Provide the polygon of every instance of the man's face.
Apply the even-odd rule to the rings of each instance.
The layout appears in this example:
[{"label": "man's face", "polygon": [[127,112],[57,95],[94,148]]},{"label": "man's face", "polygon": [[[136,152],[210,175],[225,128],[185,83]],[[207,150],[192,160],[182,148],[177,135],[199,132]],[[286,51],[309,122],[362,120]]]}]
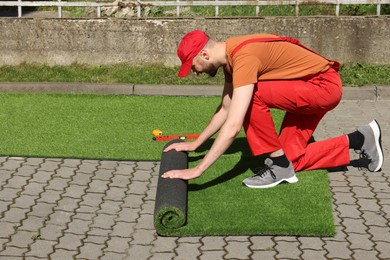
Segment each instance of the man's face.
[{"label": "man's face", "polygon": [[198,75],[201,73],[205,73],[213,77],[217,74],[218,70],[219,67],[214,64],[208,60],[204,59],[198,55],[193,59],[192,71],[197,75]]}]

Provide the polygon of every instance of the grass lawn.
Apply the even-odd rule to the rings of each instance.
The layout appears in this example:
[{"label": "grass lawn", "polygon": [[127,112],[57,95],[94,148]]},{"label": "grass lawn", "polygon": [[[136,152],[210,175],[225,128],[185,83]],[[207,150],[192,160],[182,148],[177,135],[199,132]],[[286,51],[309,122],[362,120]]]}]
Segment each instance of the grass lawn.
[{"label": "grass lawn", "polygon": [[[133,160],[159,160],[164,142],[152,141],[152,130],[158,128],[167,134],[199,133],[208,122],[219,102],[219,97],[158,97],[128,96],[69,95],[30,94],[0,94],[0,130],[2,138],[0,150],[0,156],[17,156]],[[292,185],[281,185],[274,189],[262,191],[245,188],[240,184],[243,179],[253,174],[254,168],[261,166],[263,159],[251,157],[242,131],[227,153],[201,177],[189,183],[188,204],[188,225],[180,231],[182,235],[207,234],[244,234],[331,235],[335,233],[327,175],[325,171],[306,172],[298,173],[299,183]],[[190,166],[198,163],[212,143],[207,141],[197,152],[190,153]],[[280,111],[273,110],[275,124],[279,127],[284,114]]]},{"label": "grass lawn", "polygon": [[[77,82],[100,83],[123,83],[146,84],[176,84],[181,85],[188,84],[201,85],[199,84],[215,85],[219,85],[223,84],[223,73],[221,69],[217,74],[216,77],[212,78],[205,75],[195,76],[191,75],[185,78],[177,78],[178,67],[166,67],[159,64],[140,66],[129,66],[125,64],[120,64],[108,66],[92,66],[76,64],[69,66],[52,66],[32,64],[23,64],[18,66],[4,66],[0,67],[0,82]],[[390,85],[390,65],[351,64],[343,64],[340,71],[344,86],[362,86],[375,84],[378,85]]]}]

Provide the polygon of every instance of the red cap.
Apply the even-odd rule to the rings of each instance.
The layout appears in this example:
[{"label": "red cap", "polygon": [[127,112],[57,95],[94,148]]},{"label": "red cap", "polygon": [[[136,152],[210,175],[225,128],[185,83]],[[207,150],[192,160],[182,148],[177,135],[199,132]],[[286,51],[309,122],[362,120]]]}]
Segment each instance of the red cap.
[{"label": "red cap", "polygon": [[192,65],[193,58],[202,50],[208,41],[208,37],[203,31],[199,30],[195,30],[186,34],[181,41],[179,45],[177,50],[177,54],[180,59],[182,63],[178,75],[180,77],[186,77],[190,73]]}]

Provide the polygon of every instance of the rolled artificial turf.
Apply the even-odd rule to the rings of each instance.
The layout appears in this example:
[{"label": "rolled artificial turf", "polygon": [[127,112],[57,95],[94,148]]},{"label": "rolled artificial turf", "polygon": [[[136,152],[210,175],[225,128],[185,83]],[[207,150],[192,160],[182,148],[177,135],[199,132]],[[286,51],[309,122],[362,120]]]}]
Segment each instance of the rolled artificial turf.
[{"label": "rolled artificial turf", "polygon": [[[158,182],[156,196],[154,216],[154,225],[158,234],[163,234],[172,229],[177,229],[185,225],[187,217],[187,181],[179,179],[169,179],[161,178],[162,174],[170,170],[179,170],[188,168],[188,158],[186,152],[179,152],[175,150],[173,150],[166,152],[162,152]],[[178,139],[168,142],[163,149],[174,143],[183,142],[183,140]]]}]

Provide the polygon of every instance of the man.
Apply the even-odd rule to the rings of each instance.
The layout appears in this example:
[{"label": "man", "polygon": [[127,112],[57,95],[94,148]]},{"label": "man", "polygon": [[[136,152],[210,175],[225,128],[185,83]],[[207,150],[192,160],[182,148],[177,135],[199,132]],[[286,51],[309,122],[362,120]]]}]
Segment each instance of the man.
[{"label": "man", "polygon": [[[294,183],[298,181],[295,172],[299,171],[348,165],[350,161],[349,149],[358,150],[368,161],[368,169],[374,172],[380,170],[383,163],[383,153],[381,145],[381,130],[376,120],[352,133],[317,142],[307,144],[319,122],[326,113],[337,106],[342,96],[342,84],[338,70],[340,65],[335,61],[329,60],[300,44],[297,40],[268,34],[258,34],[234,37],[223,42],[213,40],[200,30],[195,30],[185,35],[178,47],[177,53],[182,63],[178,76],[185,77],[192,71],[197,75],[204,72],[214,77],[219,68],[224,67],[225,80],[221,103],[208,125],[194,142],[176,143],[166,148],[164,152],[174,149],[178,151],[193,151],[219,130],[219,133],[212,146],[201,162],[196,167],[188,169],[168,171],[161,177],[188,179],[197,178],[207,170],[229,147],[242,127],[244,127],[249,145],[254,156],[265,154],[269,155],[265,162],[265,167],[253,176],[243,181],[246,186],[253,188],[271,188],[282,182]],[[287,111],[278,137],[269,108],[276,108]]]}]

